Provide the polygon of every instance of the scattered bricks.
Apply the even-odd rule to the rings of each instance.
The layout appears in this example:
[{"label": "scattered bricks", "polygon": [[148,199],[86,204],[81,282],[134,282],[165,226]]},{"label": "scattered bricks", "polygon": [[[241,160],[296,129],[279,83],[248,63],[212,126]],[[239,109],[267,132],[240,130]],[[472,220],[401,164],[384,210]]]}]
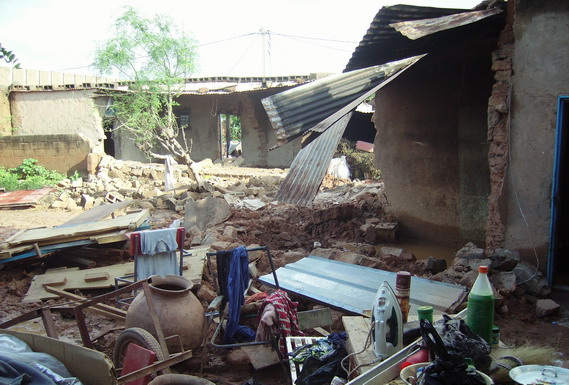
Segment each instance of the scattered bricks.
[{"label": "scattered bricks", "polygon": [[62,208],[66,208],[66,204],[63,201],[59,200],[55,200],[50,206],[51,208],[62,209]]},{"label": "scattered bricks", "polygon": [[113,169],[109,170],[108,175],[110,178],[124,180],[122,179],[126,179],[126,177],[124,173],[117,169],[111,168]]},{"label": "scattered bricks", "polygon": [[497,249],[488,257],[492,260],[491,269],[495,270],[504,271],[512,271],[517,265],[520,261],[520,257],[519,252],[502,249]]},{"label": "scattered bricks", "polygon": [[95,199],[89,195],[87,194],[81,194],[81,206],[86,210],[90,209],[90,208],[94,207]]},{"label": "scattered bricks", "polygon": [[164,200],[164,202],[167,208],[171,210],[176,211],[176,208],[178,205],[176,200],[172,198],[168,198]]},{"label": "scattered bricks", "polygon": [[105,203],[106,203],[104,198],[102,197],[97,197],[94,202],[94,206],[99,206]]},{"label": "scattered bricks", "polygon": [[447,269],[447,261],[444,259],[432,257],[429,257],[426,262],[426,269],[434,274],[436,274],[443,271]]},{"label": "scattered bricks", "polygon": [[83,180],[80,178],[77,179],[72,181],[71,182],[71,187],[76,188],[82,188],[83,186]]},{"label": "scattered bricks", "polygon": [[124,200],[125,198],[120,193],[116,192],[108,192],[105,197],[106,200],[112,203],[125,201]]},{"label": "scattered bricks", "polygon": [[381,247],[380,249],[380,253],[383,254],[391,255],[396,257],[400,257],[404,251],[404,250],[400,248],[390,247]]},{"label": "scattered bricks", "polygon": [[560,309],[560,305],[550,299],[541,299],[536,302],[536,317],[543,318],[549,316],[554,315],[558,313]]},{"label": "scattered bricks", "polygon": [[492,261],[490,260],[492,259],[467,259],[468,265],[468,267],[472,270],[477,272],[480,265],[481,266],[490,266]]},{"label": "scattered bricks", "polygon": [[132,168],[130,172],[131,177],[132,176],[139,177],[143,175],[143,170],[139,168]]},{"label": "scattered bricks", "polygon": [[480,259],[484,258],[484,249],[480,248],[479,248],[474,244],[471,242],[469,242],[455,254],[457,258],[476,259]]},{"label": "scattered bricks", "polygon": [[147,201],[138,201],[137,203],[140,208],[142,209],[146,209],[151,210],[155,209],[154,205],[151,202]]},{"label": "scattered bricks", "polygon": [[226,226],[223,232],[223,237],[234,240],[232,239],[237,239],[238,237],[238,229],[233,226]]},{"label": "scattered bricks", "polygon": [[472,270],[462,275],[462,278],[460,279],[459,284],[460,284],[467,287],[472,287],[478,275],[478,272]]},{"label": "scattered bricks", "polygon": [[516,289],[516,275],[512,272],[500,272],[502,273],[493,274],[490,278],[491,283],[496,290],[504,295],[509,295],[513,293]]},{"label": "scattered bricks", "polygon": [[396,234],[399,224],[395,222],[390,222],[386,223],[380,223],[375,226],[376,234],[376,239],[379,241],[390,242],[394,242],[396,238]]},{"label": "scattered bricks", "polygon": [[519,286],[526,291],[527,294],[543,298],[549,295],[551,291],[546,280],[540,272],[536,271],[535,267],[525,262],[519,262],[513,270],[513,272],[516,276],[517,281]]}]

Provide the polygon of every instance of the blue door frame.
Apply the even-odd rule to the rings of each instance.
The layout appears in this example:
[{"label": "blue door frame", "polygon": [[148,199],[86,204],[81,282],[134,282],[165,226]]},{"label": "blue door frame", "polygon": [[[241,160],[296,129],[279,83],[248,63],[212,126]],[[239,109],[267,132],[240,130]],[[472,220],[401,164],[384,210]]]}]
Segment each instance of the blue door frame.
[{"label": "blue door frame", "polygon": [[547,276],[548,282],[550,286],[553,285],[553,278],[555,263],[555,249],[558,241],[557,226],[557,208],[559,188],[560,178],[561,159],[563,140],[563,135],[568,134],[563,132],[563,128],[566,122],[569,118],[569,95],[565,96],[560,96],[558,99],[558,103],[556,129],[556,137],[554,161],[553,176],[551,202],[551,211],[550,230],[548,255]]}]

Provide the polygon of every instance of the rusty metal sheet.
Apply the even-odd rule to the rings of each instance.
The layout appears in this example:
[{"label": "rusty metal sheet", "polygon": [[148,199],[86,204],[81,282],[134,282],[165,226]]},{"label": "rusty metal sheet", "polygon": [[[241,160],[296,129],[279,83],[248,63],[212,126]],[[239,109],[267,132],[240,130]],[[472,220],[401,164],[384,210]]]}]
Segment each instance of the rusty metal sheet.
[{"label": "rusty metal sheet", "polygon": [[[371,309],[374,297],[381,283],[386,281],[395,289],[395,283],[396,273],[332,260],[314,256],[309,256],[294,263],[288,264],[276,270],[280,288],[328,305],[356,314],[364,314]],[[464,300],[468,292],[467,288],[463,286],[435,281],[417,277],[412,277],[411,283],[410,300],[411,309],[409,314],[416,314],[416,307],[428,305],[433,306],[436,315],[446,312],[452,313]],[[266,284],[274,286],[274,279],[271,274],[259,277],[260,281]]]},{"label": "rusty metal sheet", "polygon": [[[322,182],[334,153],[348,123],[352,111],[368,97],[394,79],[405,70],[420,60],[424,56],[418,56],[381,66],[383,78],[373,83],[373,87],[362,93],[358,93],[343,99],[343,105],[334,105],[335,110],[328,111],[329,116],[323,117],[318,116],[317,120],[324,118],[308,131],[322,132],[319,136],[297,154],[284,181],[281,185],[275,199],[284,202],[308,206],[314,199]],[[295,99],[301,103],[305,111],[311,111],[311,103],[325,103],[325,96],[320,100],[314,99],[303,90],[298,93],[288,94],[291,99]],[[339,84],[328,83],[330,94],[335,86],[342,87],[344,83],[342,80]],[[286,107],[289,99],[282,99],[278,102]],[[296,110],[290,110],[282,113],[289,116]]]},{"label": "rusty metal sheet", "polygon": [[481,20],[499,13],[504,12],[499,8],[492,8],[486,10],[466,12],[437,18],[419,20],[407,21],[389,24],[389,26],[393,28],[408,38],[414,40],[445,30],[451,29],[477,22]]},{"label": "rusty metal sheet", "polygon": [[268,115],[278,140],[285,143],[302,135],[309,131],[322,132],[347,113],[355,108],[370,95],[377,90],[379,85],[394,77],[399,73],[419,60],[420,56],[415,57],[323,78],[307,84],[262,99],[262,103]]},{"label": "rusty metal sheet", "polygon": [[281,184],[277,193],[275,199],[282,202],[291,203],[305,206],[310,204],[316,195],[323,180],[333,155],[344,132],[352,113],[348,113],[317,138],[304,148],[300,150],[293,161],[287,175]]},{"label": "rusty metal sheet", "polygon": [[51,188],[41,188],[43,189],[31,190],[25,190],[13,191],[4,193],[0,193],[0,208],[19,207],[23,207],[36,205],[39,201],[54,190]]}]

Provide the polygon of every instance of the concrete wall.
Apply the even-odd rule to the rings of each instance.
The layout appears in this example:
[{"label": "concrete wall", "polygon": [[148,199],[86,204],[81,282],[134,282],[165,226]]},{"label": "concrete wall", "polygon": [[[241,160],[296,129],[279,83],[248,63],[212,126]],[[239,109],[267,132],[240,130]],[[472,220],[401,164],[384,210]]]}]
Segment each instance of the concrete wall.
[{"label": "concrete wall", "polygon": [[21,164],[24,159],[29,158],[37,159],[39,165],[69,175],[76,171],[83,172],[87,172],[87,164],[86,159],[87,155],[90,151],[90,142],[80,135],[76,134],[67,134],[65,135],[29,135],[7,136],[0,137],[0,166],[8,168],[15,167]]},{"label": "concrete wall", "polygon": [[397,215],[401,223],[401,234],[405,237],[422,239],[434,242],[458,245],[467,240],[483,244],[487,212],[486,203],[489,190],[489,184],[486,137],[487,133],[486,110],[493,79],[490,70],[490,54],[493,43],[488,41],[488,46],[464,47],[436,55],[432,54],[419,62],[377,93],[376,98],[375,126],[378,131],[375,140],[376,165],[381,171],[385,181],[387,198],[390,203],[390,210]]},{"label": "concrete wall", "polygon": [[[507,181],[508,200],[506,204],[507,216],[505,220],[505,247],[515,249],[534,261],[533,248],[535,247],[542,261],[541,266],[545,266],[545,259],[549,237],[549,232],[552,174],[555,140],[555,128],[557,108],[557,97],[561,95],[569,95],[569,72],[566,67],[569,60],[569,45],[566,40],[569,35],[569,2],[553,0],[534,1],[530,0],[517,0],[514,29],[515,39],[513,93],[511,108],[510,149],[511,159]],[[524,213],[525,219],[521,216],[518,201]]]},{"label": "concrete wall", "polygon": [[102,118],[95,104],[93,92],[88,90],[78,90],[76,91],[50,91],[28,92],[14,92],[10,94],[13,131],[15,135],[45,135],[80,134],[90,142],[90,146],[93,152],[102,152],[104,135],[102,124]]}]

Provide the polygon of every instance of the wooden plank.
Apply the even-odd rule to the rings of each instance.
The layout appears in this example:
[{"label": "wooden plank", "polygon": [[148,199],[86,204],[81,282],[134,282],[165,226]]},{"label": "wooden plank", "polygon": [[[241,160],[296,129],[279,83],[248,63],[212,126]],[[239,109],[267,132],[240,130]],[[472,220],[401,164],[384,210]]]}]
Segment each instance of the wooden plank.
[{"label": "wooden plank", "polygon": [[139,212],[125,215],[114,219],[73,226],[61,227],[56,227],[44,229],[34,229],[26,231],[18,237],[12,240],[7,246],[12,247],[18,245],[37,242],[44,244],[47,240],[52,242],[66,240],[82,236],[87,238],[96,234],[105,233],[122,229],[134,230],[140,226],[149,215],[149,211],[146,209]]},{"label": "wooden plank", "polygon": [[110,216],[114,213],[127,207],[135,201],[130,201],[116,202],[116,203],[100,205],[92,208],[82,213],[61,225],[62,226],[67,226],[90,223],[100,221]]},{"label": "wooden plank", "polygon": [[312,329],[316,327],[329,326],[332,324],[332,317],[330,308],[326,307],[324,308],[319,308],[307,311],[298,312],[298,321],[300,329],[303,330]]},{"label": "wooden plank", "polygon": [[108,273],[109,272],[99,272],[97,273],[90,273],[85,275],[84,280],[87,282],[91,282],[104,280],[108,280],[110,277]]},{"label": "wooden plank", "polygon": [[[33,279],[27,293],[24,297],[23,302],[36,302],[46,299],[59,298],[56,294],[47,292],[43,286],[46,282],[60,280],[64,278],[67,280],[65,284],[57,287],[62,290],[89,289],[102,289],[114,287],[115,281],[115,277],[121,277],[134,273],[134,262],[128,262],[126,263],[81,270],[70,271],[70,269],[59,271],[55,271],[41,275],[36,275]],[[183,258],[189,269],[183,269],[183,277],[191,281],[194,285],[199,286],[201,283],[205,261],[205,255],[210,248],[205,247],[199,247],[201,248],[191,249],[192,256],[187,256]],[[107,274],[109,278],[105,279],[86,281],[85,277],[100,274]]]},{"label": "wooden plank", "polygon": [[[368,348],[363,351],[369,334],[370,326],[370,319],[360,316],[343,316],[342,321],[343,325],[348,337],[346,345],[348,353],[355,353],[362,352],[362,353],[353,355],[351,358],[351,369],[361,365],[368,364],[376,360],[376,359],[371,342]],[[365,372],[374,366],[370,365],[368,366],[363,366],[356,370],[357,375]]]},{"label": "wooden plank", "polygon": [[255,345],[251,346],[244,346],[240,348],[248,357],[252,365],[255,370],[259,370],[280,363],[280,360],[277,352],[271,346],[267,345]]}]

